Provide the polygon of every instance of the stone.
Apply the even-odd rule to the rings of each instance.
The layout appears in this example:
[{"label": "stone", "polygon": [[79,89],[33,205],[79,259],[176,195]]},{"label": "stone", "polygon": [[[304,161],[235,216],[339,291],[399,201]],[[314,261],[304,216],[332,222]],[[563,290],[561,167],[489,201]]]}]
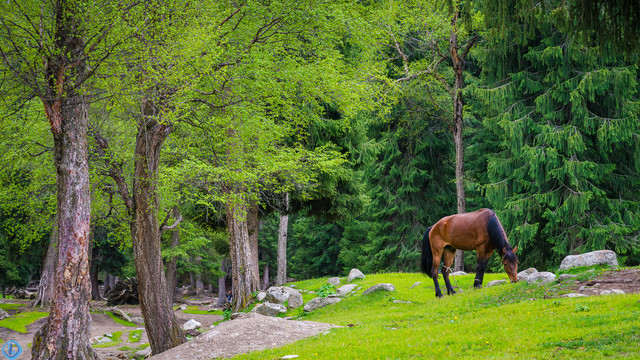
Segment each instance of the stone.
[{"label": "stone", "polygon": [[338,295],[342,296],[345,296],[351,292],[354,291],[357,286],[356,284],[349,284],[342,286],[336,290]]},{"label": "stone", "polygon": [[395,286],[392,284],[386,283],[382,283],[373,286],[369,288],[362,293],[362,295],[366,295],[377,291],[387,291],[391,292],[395,291]]},{"label": "stone", "polygon": [[412,304],[412,302],[410,301],[397,300],[393,300],[393,303],[398,304]]},{"label": "stone", "polygon": [[187,310],[188,306],[185,304],[180,305],[177,309],[178,310],[183,311]]},{"label": "stone", "polygon": [[7,312],[2,309],[0,309],[0,320],[10,317],[10,316]]},{"label": "stone", "polygon": [[[120,309],[116,307],[111,307],[113,308],[108,308],[105,310],[110,312],[117,317],[121,318],[123,320],[131,323],[133,321],[132,320],[125,312]],[[185,305],[184,305],[185,307],[187,306]]]},{"label": "stone", "polygon": [[186,331],[193,330],[197,329],[201,327],[201,323],[193,319],[192,319],[183,324],[182,329]]},{"label": "stone", "polygon": [[584,297],[588,296],[583,294],[577,293],[570,293],[562,295],[564,297],[574,298],[575,297]]},{"label": "stone", "polygon": [[109,337],[104,336],[96,339],[96,342],[99,344],[108,343],[114,341]]},{"label": "stone", "polygon": [[287,312],[287,308],[283,305],[275,303],[266,302],[259,306],[255,308],[257,308],[256,312],[259,314],[267,316],[276,316],[280,314],[285,313]]},{"label": "stone", "polygon": [[570,255],[564,258],[561,264],[559,269],[560,271],[565,270],[576,267],[599,265],[607,265],[616,267],[619,266],[616,253],[610,250],[601,250],[577,255]]},{"label": "stone", "polygon": [[519,272],[517,276],[519,281],[528,281],[529,276],[539,272],[534,268],[529,268],[525,270],[520,272]]},{"label": "stone", "polygon": [[307,312],[311,312],[328,305],[331,305],[341,301],[342,299],[339,297],[329,298],[331,297],[318,297],[311,300],[305,304],[304,309]]},{"label": "stone", "polygon": [[616,289],[613,289],[609,290],[602,290],[604,291],[600,292],[600,295],[613,295],[624,294],[626,293],[622,290]]},{"label": "stone", "polygon": [[456,271],[451,274],[451,276],[458,276],[469,275],[466,272],[462,271]]},{"label": "stone", "polygon": [[577,278],[577,275],[573,274],[562,274],[558,277],[557,281],[560,282],[564,282],[569,280],[573,280]]},{"label": "stone", "polygon": [[141,317],[132,317],[131,320],[131,322],[137,325],[143,325],[144,323],[144,319]]},{"label": "stone", "polygon": [[347,280],[348,283],[353,281],[357,279],[364,279],[365,277],[365,275],[358,269],[355,268],[351,270],[348,275]]},{"label": "stone", "polygon": [[490,287],[503,284],[507,282],[506,280],[493,280],[495,281],[491,281],[484,286],[486,287]]},{"label": "stone", "polygon": [[265,301],[270,303],[283,304],[289,300],[291,303],[290,297],[293,296],[295,297],[294,303],[302,302],[302,297],[299,291],[295,289],[288,287],[270,287],[266,292]]},{"label": "stone", "polygon": [[135,359],[142,359],[147,358],[151,356],[151,349],[152,348],[148,347],[135,353],[134,356]]},{"label": "stone", "polygon": [[556,275],[550,272],[537,272],[528,276],[526,280],[529,284],[534,283],[536,283],[540,285],[548,284],[556,281]]},{"label": "stone", "polygon": [[261,291],[256,294],[256,301],[261,302],[265,300],[266,296],[266,291]]},{"label": "stone", "polygon": [[295,309],[301,307],[303,304],[303,298],[301,294],[297,290],[293,289],[290,290],[292,290],[289,295],[288,302],[289,309],[290,308]]},{"label": "stone", "polygon": [[332,285],[336,287],[338,287],[339,286],[341,281],[339,277],[332,277],[327,280],[327,283]]},{"label": "stone", "polygon": [[420,285],[422,283],[419,281],[415,283],[409,288],[412,289]]}]

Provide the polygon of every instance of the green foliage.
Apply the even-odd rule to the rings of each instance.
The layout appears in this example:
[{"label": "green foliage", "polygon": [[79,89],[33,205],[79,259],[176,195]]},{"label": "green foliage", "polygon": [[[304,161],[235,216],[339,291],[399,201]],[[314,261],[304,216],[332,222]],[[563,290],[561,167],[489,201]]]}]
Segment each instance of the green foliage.
[{"label": "green foliage", "polygon": [[334,285],[326,283],[315,291],[319,298],[320,297],[326,297],[329,295],[334,294],[336,293],[336,289]]},{"label": "green foliage", "polygon": [[49,314],[45,312],[22,312],[5,319],[0,320],[0,327],[8,329],[21,333],[27,333],[26,325],[27,326],[44,317],[48,316]]}]

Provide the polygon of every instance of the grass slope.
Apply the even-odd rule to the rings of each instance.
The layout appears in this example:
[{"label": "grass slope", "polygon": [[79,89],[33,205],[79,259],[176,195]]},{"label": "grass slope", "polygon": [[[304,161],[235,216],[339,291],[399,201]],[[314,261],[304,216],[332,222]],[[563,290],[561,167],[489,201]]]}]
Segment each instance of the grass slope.
[{"label": "grass slope", "polygon": [[[472,289],[473,275],[456,277],[453,284],[462,288],[463,292],[440,299],[435,299],[432,281],[421,274],[396,274],[369,275],[358,282],[361,286],[356,295],[345,298],[341,302],[306,315],[302,319],[336,324],[346,327],[280,348],[238,356],[233,359],[272,359],[294,354],[306,359],[413,359],[436,358],[485,359],[599,359],[603,358],[640,359],[640,349],[637,345],[640,339],[640,296],[636,294],[574,298],[551,297],[568,290],[562,286],[537,286],[524,283],[508,284],[477,290]],[[380,292],[364,296],[359,296],[365,289],[379,283],[393,283],[397,291],[391,293]],[[327,282],[325,278],[296,283],[297,288],[314,291]],[[492,280],[507,279],[506,274],[486,274],[484,284]],[[411,301],[411,304],[394,303],[393,300]],[[411,284],[423,282],[411,290]],[[311,298],[305,294],[305,302]]]}]

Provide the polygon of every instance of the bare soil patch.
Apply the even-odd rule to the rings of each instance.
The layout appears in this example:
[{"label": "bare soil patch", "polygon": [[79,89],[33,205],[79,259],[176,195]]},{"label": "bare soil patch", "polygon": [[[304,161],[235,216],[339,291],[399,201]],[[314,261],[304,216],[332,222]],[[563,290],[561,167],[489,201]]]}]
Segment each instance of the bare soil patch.
[{"label": "bare soil patch", "polygon": [[616,289],[624,291],[624,293],[640,293],[640,269],[635,268],[633,269],[610,270],[593,279],[582,281],[577,281],[574,287],[576,293],[592,296],[593,295],[598,295],[605,290],[612,290]]}]

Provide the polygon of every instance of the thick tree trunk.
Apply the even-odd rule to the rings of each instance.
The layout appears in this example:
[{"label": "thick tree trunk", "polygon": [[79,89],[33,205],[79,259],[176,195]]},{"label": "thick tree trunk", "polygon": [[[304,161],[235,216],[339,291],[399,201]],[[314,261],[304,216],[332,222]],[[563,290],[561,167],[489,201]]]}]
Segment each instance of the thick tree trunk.
[{"label": "thick tree trunk", "polygon": [[50,238],[50,242],[47,251],[38,288],[36,299],[32,305],[32,309],[39,305],[41,308],[49,305],[53,290],[53,279],[56,268],[57,270],[58,253],[57,245],[58,245],[56,228],[57,224],[57,214],[54,221],[54,226]]},{"label": "thick tree trunk", "polygon": [[[79,94],[72,98],[67,91],[67,98],[59,99],[57,103],[51,104],[45,103],[54,139],[55,164],[57,172],[57,224],[56,229],[58,241],[57,251],[59,260],[53,278],[53,291],[48,320],[34,335],[32,349],[32,359],[95,359],[97,355],[90,345],[90,334],[91,318],[89,312],[89,302],[91,294],[89,271],[89,257],[90,203],[87,140],[87,109],[84,99]],[[67,39],[72,47],[75,40]]]},{"label": "thick tree trunk", "polygon": [[278,237],[277,258],[277,266],[276,285],[279,286],[286,283],[287,275],[287,239],[288,235],[289,201],[289,193],[284,193],[283,209],[280,213],[279,233]]},{"label": "thick tree trunk", "polygon": [[230,253],[232,264],[232,279],[233,307],[234,311],[238,311],[248,306],[252,299],[252,293],[258,290],[259,284],[258,274],[254,271],[255,267],[253,264],[254,258],[249,239],[247,221],[246,222],[247,212],[245,202],[236,203],[229,201],[226,206],[226,215],[228,231],[230,237],[229,241]]},{"label": "thick tree trunk", "polygon": [[170,125],[158,123],[154,118],[156,110],[152,102],[148,101],[143,104],[143,115],[138,127],[135,151],[135,170],[133,186],[133,195],[134,221],[132,225],[133,245],[137,275],[141,309],[145,320],[145,326],[153,354],[156,355],[181,344],[186,341],[186,337],[176,321],[172,306],[173,297],[167,293],[167,284],[161,254],[161,236],[158,218],[159,200],[157,190],[157,183],[160,152],[163,142],[172,130]]}]

